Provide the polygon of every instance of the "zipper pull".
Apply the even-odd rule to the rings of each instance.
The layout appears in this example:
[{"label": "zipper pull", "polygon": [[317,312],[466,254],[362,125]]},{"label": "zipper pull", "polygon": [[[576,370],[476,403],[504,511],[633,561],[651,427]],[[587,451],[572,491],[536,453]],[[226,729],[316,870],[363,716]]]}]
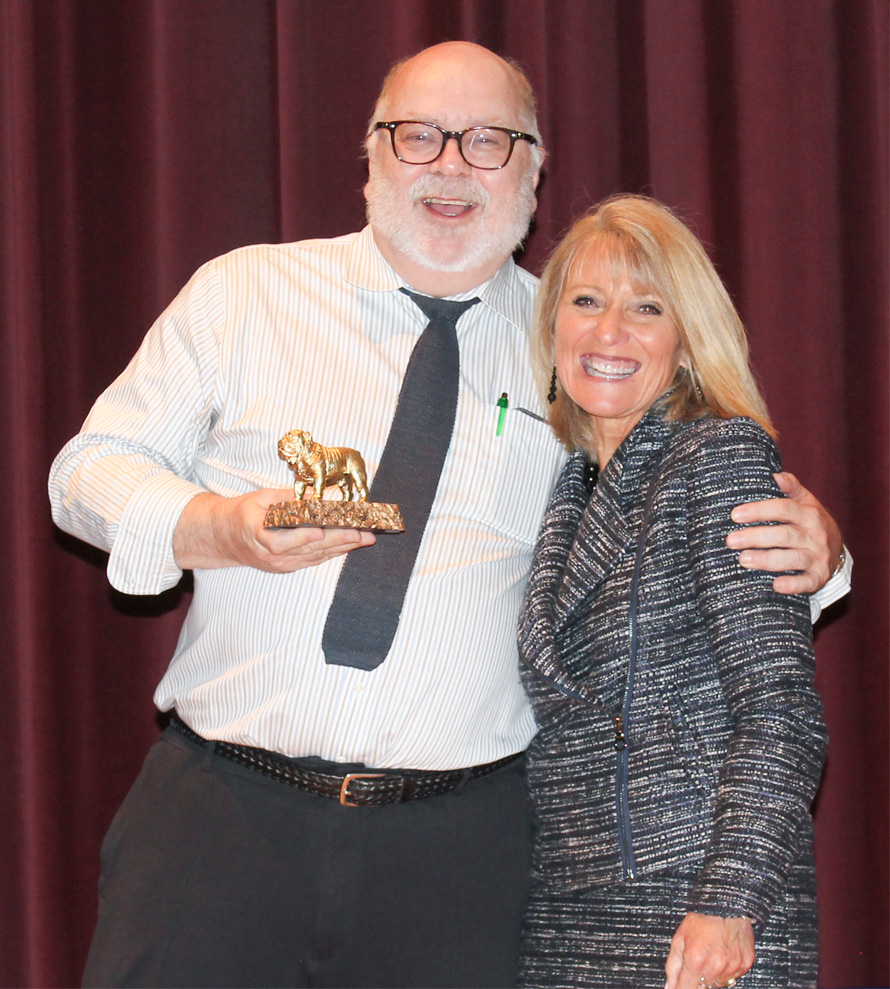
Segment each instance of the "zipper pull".
[{"label": "zipper pull", "polygon": [[614,717],[613,722],[615,730],[615,747],[616,751],[623,751],[626,747],[626,742],[624,732],[624,722],[621,714]]}]

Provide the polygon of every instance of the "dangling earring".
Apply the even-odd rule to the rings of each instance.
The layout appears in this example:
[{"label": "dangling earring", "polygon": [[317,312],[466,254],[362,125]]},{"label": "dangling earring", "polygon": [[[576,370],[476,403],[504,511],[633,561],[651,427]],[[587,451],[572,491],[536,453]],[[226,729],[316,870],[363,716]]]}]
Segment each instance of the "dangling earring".
[{"label": "dangling earring", "polygon": [[689,377],[695,390],[698,400],[702,403],[704,403],[704,396],[701,388],[699,384],[698,377],[691,366],[682,365],[683,369]]},{"label": "dangling earring", "polygon": [[555,402],[557,395],[557,371],[554,363],[553,367],[550,385],[550,389],[548,393],[548,401],[551,405]]}]

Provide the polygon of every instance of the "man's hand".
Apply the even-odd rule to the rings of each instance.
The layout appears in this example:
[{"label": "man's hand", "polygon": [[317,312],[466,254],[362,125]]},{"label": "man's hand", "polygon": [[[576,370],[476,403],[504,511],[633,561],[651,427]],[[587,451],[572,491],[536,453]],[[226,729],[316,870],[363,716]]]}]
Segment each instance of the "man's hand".
[{"label": "man's hand", "polygon": [[236,498],[226,498],[208,493],[198,495],[187,504],[174,531],[173,544],[175,562],[183,569],[211,569],[235,566],[247,566],[273,573],[285,573],[316,565],[360,547],[371,546],[376,540],[373,533],[361,530],[306,527],[287,529],[263,529],[263,522],[269,504],[293,499],[293,489],[263,489]]},{"label": "man's hand", "polygon": [[801,571],[797,574],[779,576],[772,585],[780,593],[815,593],[829,580],[839,562],[843,544],[839,527],[818,500],[803,487],[793,474],[783,473],[774,475],[780,488],[788,497],[744,504],[736,507],[730,515],[737,523],[777,522],[781,525],[751,527],[730,532],[726,541],[730,548],[741,551],[738,562],[746,568],[768,571]]},{"label": "man's hand", "polygon": [[750,969],[755,959],[753,924],[747,917],[735,917],[727,918],[690,912],[685,917],[673,937],[665,968],[667,979],[664,989],[701,989],[702,985],[714,987],[725,987]]}]

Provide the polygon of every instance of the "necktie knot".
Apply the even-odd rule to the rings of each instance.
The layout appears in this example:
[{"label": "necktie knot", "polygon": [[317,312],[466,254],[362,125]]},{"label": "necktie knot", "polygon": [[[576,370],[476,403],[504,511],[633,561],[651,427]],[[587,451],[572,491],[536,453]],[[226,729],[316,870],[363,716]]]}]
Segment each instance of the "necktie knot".
[{"label": "necktie knot", "polygon": [[400,290],[410,298],[432,322],[438,319],[442,319],[452,324],[456,324],[462,313],[477,303],[481,301],[478,297],[463,301],[448,300],[419,294],[402,287]]}]

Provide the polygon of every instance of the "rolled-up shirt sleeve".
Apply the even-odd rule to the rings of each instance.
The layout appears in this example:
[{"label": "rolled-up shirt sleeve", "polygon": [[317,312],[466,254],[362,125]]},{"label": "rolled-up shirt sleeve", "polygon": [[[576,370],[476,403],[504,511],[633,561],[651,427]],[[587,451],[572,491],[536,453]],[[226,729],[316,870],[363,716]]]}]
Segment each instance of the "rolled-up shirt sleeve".
[{"label": "rolled-up shirt sleeve", "polygon": [[213,415],[213,385],[218,363],[219,341],[224,321],[224,307],[218,278],[212,262],[200,269],[149,331],[128,367],[97,400],[78,435],[66,444],[53,463],[49,478],[49,493],[54,521],[60,528],[110,553],[107,576],[113,587],[128,594],[156,594],[176,584],[182,573],[173,556],[173,533],[186,503],[205,489],[194,481],[195,457],[209,429]]}]

